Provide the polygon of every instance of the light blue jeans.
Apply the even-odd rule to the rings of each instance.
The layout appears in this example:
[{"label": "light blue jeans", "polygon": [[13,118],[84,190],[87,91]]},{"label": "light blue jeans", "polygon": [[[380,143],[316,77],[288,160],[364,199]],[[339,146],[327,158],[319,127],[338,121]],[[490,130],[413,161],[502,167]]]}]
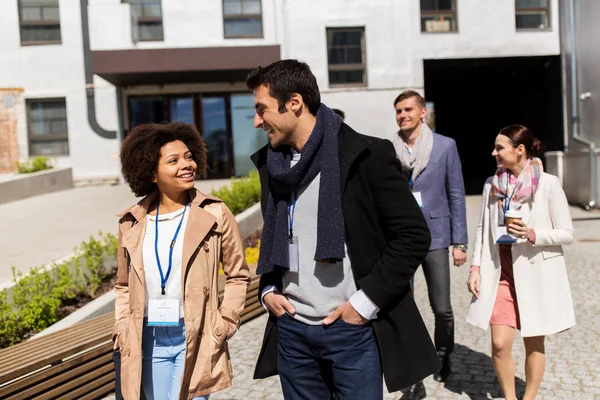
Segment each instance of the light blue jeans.
[{"label": "light blue jeans", "polygon": [[[144,321],[142,344],[143,351],[142,368],[142,388],[146,400],[177,400],[179,397],[185,357],[185,327],[182,319],[179,327],[152,327],[146,326],[146,321]],[[194,400],[208,400],[208,395],[194,398]]]}]

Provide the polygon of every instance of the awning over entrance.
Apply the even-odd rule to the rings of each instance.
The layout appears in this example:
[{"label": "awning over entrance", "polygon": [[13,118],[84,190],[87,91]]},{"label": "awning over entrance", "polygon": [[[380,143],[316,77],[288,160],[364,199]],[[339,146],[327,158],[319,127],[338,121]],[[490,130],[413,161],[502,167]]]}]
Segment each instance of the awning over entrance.
[{"label": "awning over entrance", "polygon": [[149,84],[161,84],[195,82],[229,82],[244,81],[248,72],[260,66],[265,66],[280,59],[280,46],[276,45],[265,46],[182,48],[115,50],[91,51],[93,72],[116,86],[123,86]]}]

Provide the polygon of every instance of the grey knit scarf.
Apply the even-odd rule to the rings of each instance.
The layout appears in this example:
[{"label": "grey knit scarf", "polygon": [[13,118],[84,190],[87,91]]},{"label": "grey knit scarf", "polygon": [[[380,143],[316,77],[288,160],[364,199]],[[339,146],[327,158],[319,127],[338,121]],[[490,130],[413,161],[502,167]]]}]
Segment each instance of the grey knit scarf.
[{"label": "grey knit scarf", "polygon": [[405,170],[412,171],[412,176],[413,183],[419,175],[426,167],[429,161],[433,145],[433,133],[427,124],[423,122],[421,125],[420,133],[410,153],[409,152],[409,147],[403,139],[400,130],[395,136],[393,142],[397,156]]}]

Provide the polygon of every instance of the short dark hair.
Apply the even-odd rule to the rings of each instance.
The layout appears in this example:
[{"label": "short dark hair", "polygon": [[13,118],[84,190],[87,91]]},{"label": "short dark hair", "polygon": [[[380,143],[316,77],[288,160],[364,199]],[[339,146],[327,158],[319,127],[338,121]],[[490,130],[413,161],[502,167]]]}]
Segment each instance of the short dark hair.
[{"label": "short dark hair", "polygon": [[341,110],[336,108],[332,108],[332,111],[337,114],[343,119],[341,120],[345,120],[345,115],[344,111]]},{"label": "short dark hair", "polygon": [[265,67],[260,67],[249,74],[246,79],[247,86],[251,91],[263,85],[269,88],[270,95],[278,100],[280,114],[286,111],[285,103],[290,100],[292,94],[297,93],[301,95],[311,114],[316,115],[321,102],[319,88],[315,77],[306,63],[293,59],[288,59],[275,62]]},{"label": "short dark hair", "polygon": [[394,106],[395,108],[396,104],[409,98],[416,97],[418,103],[421,108],[426,108],[426,104],[425,100],[418,92],[411,90],[407,90],[398,95],[394,101]]},{"label": "short dark hair", "polygon": [[528,158],[535,157],[541,154],[543,145],[540,140],[534,137],[530,130],[526,127],[522,125],[511,125],[501,129],[499,133],[509,138],[514,148],[515,148],[522,144],[524,145]]},{"label": "short dark hair", "polygon": [[188,147],[197,166],[196,172],[201,175],[205,173],[207,162],[207,150],[203,139],[196,128],[192,125],[181,123],[161,123],[159,124],[144,124],[134,127],[126,137],[122,144],[120,153],[121,169],[124,179],[129,185],[133,193],[138,197],[146,196],[157,190],[157,186],[152,180],[157,170],[161,149],[164,145],[178,140],[182,142]]}]

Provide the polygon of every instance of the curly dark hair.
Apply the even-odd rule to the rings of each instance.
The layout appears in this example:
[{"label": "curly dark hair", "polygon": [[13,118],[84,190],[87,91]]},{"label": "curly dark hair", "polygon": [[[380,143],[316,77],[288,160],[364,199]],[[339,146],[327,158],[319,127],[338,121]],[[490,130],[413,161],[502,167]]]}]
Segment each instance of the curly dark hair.
[{"label": "curly dark hair", "polygon": [[197,166],[196,172],[200,175],[204,174],[207,164],[207,150],[203,139],[196,128],[192,125],[181,123],[161,123],[159,124],[145,124],[139,125],[132,129],[123,142],[120,150],[121,170],[124,179],[129,185],[134,194],[139,197],[146,196],[157,190],[157,186],[152,180],[157,171],[161,148],[166,144],[178,140],[182,142],[188,147]]}]

